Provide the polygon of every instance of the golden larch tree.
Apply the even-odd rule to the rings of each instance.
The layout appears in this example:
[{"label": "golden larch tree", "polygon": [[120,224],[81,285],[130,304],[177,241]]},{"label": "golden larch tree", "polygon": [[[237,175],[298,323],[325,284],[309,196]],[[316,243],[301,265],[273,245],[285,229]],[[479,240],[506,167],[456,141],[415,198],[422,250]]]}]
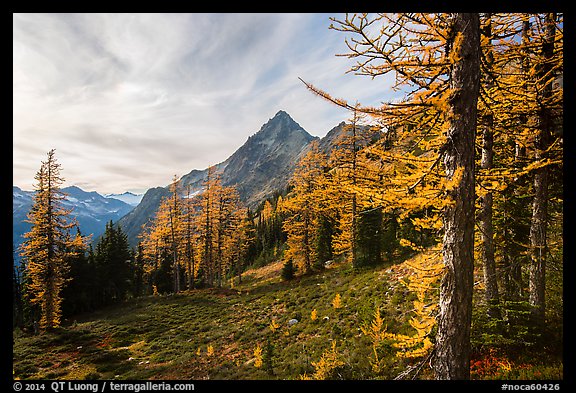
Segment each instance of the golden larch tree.
[{"label": "golden larch tree", "polygon": [[380,200],[384,207],[394,205],[405,212],[428,209],[437,216],[420,222],[421,227],[434,227],[441,216],[443,233],[443,249],[442,258],[445,268],[440,291],[438,322],[433,368],[438,379],[469,379],[469,370],[473,280],[475,153],[474,148],[479,90],[480,60],[480,23],[478,14],[426,14],[405,13],[372,15],[364,14],[347,15],[343,21],[334,19],[333,29],[353,35],[346,43],[350,51],[346,56],[359,60],[350,70],[358,74],[376,77],[392,73],[396,78],[394,89],[402,89],[407,93],[402,101],[384,103],[381,107],[362,107],[349,105],[344,99],[337,99],[307,83],[312,91],[342,107],[352,110],[359,110],[372,116],[389,132],[394,131],[393,139],[384,138],[384,142],[392,142],[392,146],[384,144],[372,149],[373,153],[381,155],[382,167],[380,188],[365,189],[369,197]]},{"label": "golden larch tree", "polygon": [[317,232],[318,218],[317,213],[319,209],[318,196],[318,183],[322,177],[327,160],[324,154],[320,152],[317,141],[313,141],[307,154],[299,162],[290,182],[294,188],[284,201],[282,208],[291,213],[283,223],[283,228],[287,235],[287,249],[284,255],[285,260],[291,259],[300,270],[303,275],[311,272],[313,263],[315,259],[315,237]]},{"label": "golden larch tree", "polygon": [[47,161],[43,161],[40,168],[35,177],[37,183],[35,187],[34,203],[26,219],[31,225],[31,230],[24,235],[25,239],[21,247],[21,252],[26,268],[26,294],[32,305],[37,305],[40,312],[39,319],[40,328],[48,330],[60,326],[62,313],[61,306],[62,302],[61,291],[68,280],[69,260],[82,250],[86,249],[83,238],[78,234],[73,238],[68,230],[77,225],[70,217],[71,210],[66,210],[61,203],[67,195],[59,189],[64,180],[61,174],[61,165],[57,162],[54,149],[48,152]]}]

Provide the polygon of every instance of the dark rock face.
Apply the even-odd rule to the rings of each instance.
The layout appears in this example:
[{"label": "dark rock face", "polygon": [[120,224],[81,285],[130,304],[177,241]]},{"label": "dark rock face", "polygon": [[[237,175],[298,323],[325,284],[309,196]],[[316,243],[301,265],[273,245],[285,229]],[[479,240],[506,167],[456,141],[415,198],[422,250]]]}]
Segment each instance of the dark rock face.
[{"label": "dark rock face", "polygon": [[223,185],[237,185],[240,196],[247,205],[254,206],[277,190],[285,187],[302,153],[313,139],[317,139],[309,134],[285,112],[280,111],[228,159],[223,164],[222,179]]},{"label": "dark rock face", "polygon": [[[313,139],[318,139],[309,134],[284,111],[280,111],[244,143],[235,153],[222,163],[216,165],[217,172],[220,174],[223,185],[228,186],[233,185],[237,187],[241,198],[246,204],[253,207],[275,191],[285,186],[288,181],[301,154]],[[191,192],[200,191],[207,171],[194,170],[180,179],[184,188],[189,184]]]}]

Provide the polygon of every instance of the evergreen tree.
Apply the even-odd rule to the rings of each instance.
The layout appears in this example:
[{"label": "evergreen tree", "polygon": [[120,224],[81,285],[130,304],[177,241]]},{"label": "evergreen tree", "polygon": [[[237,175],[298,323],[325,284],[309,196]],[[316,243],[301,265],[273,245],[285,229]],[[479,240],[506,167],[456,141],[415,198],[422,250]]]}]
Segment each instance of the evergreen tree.
[{"label": "evergreen tree", "polygon": [[332,244],[332,239],[335,234],[335,224],[333,219],[327,215],[321,214],[318,219],[318,226],[315,238],[316,245],[315,246],[315,259],[314,267],[319,270],[324,268],[326,262],[331,260],[334,258],[334,254]]},{"label": "evergreen tree", "polygon": [[68,219],[71,211],[65,210],[62,205],[62,200],[66,197],[59,187],[64,181],[60,174],[61,168],[55,157],[55,151],[51,150],[48,154],[47,161],[43,162],[35,177],[37,182],[33,205],[28,215],[27,221],[32,225],[30,231],[23,236],[27,239],[22,244],[21,254],[26,268],[26,285],[25,292],[31,304],[37,306],[34,320],[38,322],[41,329],[51,329],[60,325],[62,314],[62,291],[68,279],[70,258],[77,256],[77,250],[83,247],[83,240],[81,236],[70,237],[69,230],[76,224]]},{"label": "evergreen tree", "polygon": [[292,261],[292,259],[288,259],[284,262],[281,274],[282,279],[286,280],[290,280],[294,278],[296,270],[294,265]]},{"label": "evergreen tree", "polygon": [[143,246],[140,241],[137,246],[137,250],[134,257],[134,296],[141,296],[145,294],[145,289],[144,274],[145,270],[144,253]]},{"label": "evergreen tree", "polygon": [[294,187],[285,203],[285,207],[290,214],[284,222],[283,227],[287,234],[287,249],[284,255],[285,260],[292,259],[302,274],[311,274],[313,262],[316,258],[316,251],[315,247],[318,224],[318,183],[321,179],[326,158],[319,150],[316,140],[306,155],[300,160],[291,180]]},{"label": "evergreen tree", "polygon": [[[64,288],[62,292],[63,301],[62,308],[64,316],[70,316],[85,312],[94,311],[93,296],[93,290],[95,273],[93,264],[92,266],[86,253],[86,246],[83,244],[75,250],[75,255],[69,261],[70,269],[69,274],[70,280]],[[77,226],[77,236],[82,236],[79,228]]]},{"label": "evergreen tree", "polygon": [[20,267],[16,264],[16,260],[13,254],[12,279],[12,291],[13,319],[13,328],[18,327],[22,328],[24,325],[24,301],[22,291],[22,277]]},{"label": "evergreen tree", "polygon": [[357,246],[356,267],[369,266],[374,266],[382,263],[383,230],[382,226],[383,220],[383,214],[381,210],[377,208],[360,212],[358,219],[358,229],[356,242]]},{"label": "evergreen tree", "polygon": [[98,282],[98,306],[107,305],[125,300],[129,295],[133,293],[133,256],[126,235],[122,230],[120,226],[115,226],[111,221],[106,224],[105,232],[97,243],[94,257],[95,263],[96,275]]},{"label": "evergreen tree", "polygon": [[[353,40],[345,40],[350,52],[347,57],[359,59],[351,71],[373,77],[394,73],[397,86],[408,90],[405,100],[385,103],[379,108],[350,105],[344,100],[334,98],[309,84],[311,90],[334,103],[351,111],[362,111],[372,116],[390,132],[395,132],[393,143],[385,137],[382,143],[368,149],[371,155],[380,156],[379,179],[380,188],[353,186],[354,191],[363,193],[370,199],[380,201],[385,213],[393,207],[410,212],[434,208],[436,213],[417,224],[424,228],[432,228],[438,225],[438,216],[441,212],[443,231],[443,260],[446,270],[441,290],[434,370],[438,379],[469,379],[470,335],[473,283],[474,211],[474,141],[476,133],[476,112],[479,93],[480,27],[479,14],[406,14],[349,15],[342,21],[334,19],[333,29],[354,35]],[[378,23],[382,23],[382,29],[372,29]],[[443,163],[443,172],[437,169]]]},{"label": "evergreen tree", "polygon": [[395,254],[400,247],[398,234],[400,229],[400,225],[397,220],[397,214],[393,210],[385,214],[382,213],[383,217],[382,228],[382,234],[381,238],[382,244],[382,256],[386,258],[386,263],[393,263]]}]

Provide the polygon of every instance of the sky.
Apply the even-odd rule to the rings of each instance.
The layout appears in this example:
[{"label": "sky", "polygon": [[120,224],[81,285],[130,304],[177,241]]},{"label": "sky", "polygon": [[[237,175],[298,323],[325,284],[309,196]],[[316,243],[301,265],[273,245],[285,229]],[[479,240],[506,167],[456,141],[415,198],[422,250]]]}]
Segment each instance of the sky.
[{"label": "sky", "polygon": [[356,61],[336,54],[347,53],[344,33],[330,29],[330,16],[344,18],[338,14],[31,14],[13,14],[13,184],[25,190],[33,190],[35,175],[50,149],[54,149],[67,186],[75,185],[87,191],[97,191],[102,194],[125,192],[144,193],[148,188],[169,185],[174,175],[182,176],[194,169],[202,169],[225,160],[280,110],[284,110],[310,134],[321,137],[338,124],[351,118],[348,112],[311,93],[298,78],[302,78],[336,97],[367,105],[376,105],[392,96],[392,80],[387,77],[372,79],[347,72]]}]

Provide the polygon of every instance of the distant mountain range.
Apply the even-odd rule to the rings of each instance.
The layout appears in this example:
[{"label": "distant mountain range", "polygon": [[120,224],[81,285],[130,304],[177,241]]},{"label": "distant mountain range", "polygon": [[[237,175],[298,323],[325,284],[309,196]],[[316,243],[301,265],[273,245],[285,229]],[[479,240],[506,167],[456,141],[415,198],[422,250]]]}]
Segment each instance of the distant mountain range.
[{"label": "distant mountain range", "polygon": [[[319,138],[311,135],[296,122],[284,111],[279,111],[226,160],[215,165],[216,171],[220,176],[224,186],[235,186],[238,190],[241,200],[248,206],[253,208],[277,191],[285,189],[299,160],[308,150],[312,141],[317,140],[322,151],[329,154],[339,136],[345,130],[345,122],[341,123],[328,132],[325,137]],[[93,238],[98,237],[104,230],[106,222],[111,220],[118,223],[126,234],[131,245],[135,246],[143,226],[148,223],[156,211],[162,198],[169,195],[169,186],[151,188],[143,196],[130,193],[101,195],[96,192],[86,192],[76,187],[68,187],[62,190],[70,195],[66,203],[75,210],[73,214],[78,220],[83,234],[94,233]],[[23,191],[14,186],[13,200],[14,210],[14,243],[19,245],[22,240],[21,236],[29,229],[29,225],[23,222],[32,203],[32,192]],[[207,173],[207,168],[203,170],[194,169],[179,180],[183,194],[190,185],[190,193],[201,192]]]},{"label": "distant mountain range", "polygon": [[[88,235],[92,234],[93,241],[104,232],[106,223],[110,221],[116,222],[123,216],[133,209],[134,205],[125,202],[121,200],[116,196],[111,196],[107,197],[95,192],[87,192],[75,186],[62,188],[62,190],[67,196],[63,203],[63,207],[67,209],[72,209],[71,216],[77,219],[81,231],[83,235]],[[30,230],[30,224],[24,221],[33,203],[34,191],[25,191],[16,186],[13,186],[13,246],[18,247],[24,239],[22,235]],[[125,199],[134,203],[140,196],[130,193],[121,194]]]},{"label": "distant mountain range", "polygon": [[105,194],[104,196],[107,198],[111,198],[119,200],[124,202],[130,205],[135,207],[139,204],[143,197],[143,194],[135,194],[131,192],[125,192],[121,194]]}]

